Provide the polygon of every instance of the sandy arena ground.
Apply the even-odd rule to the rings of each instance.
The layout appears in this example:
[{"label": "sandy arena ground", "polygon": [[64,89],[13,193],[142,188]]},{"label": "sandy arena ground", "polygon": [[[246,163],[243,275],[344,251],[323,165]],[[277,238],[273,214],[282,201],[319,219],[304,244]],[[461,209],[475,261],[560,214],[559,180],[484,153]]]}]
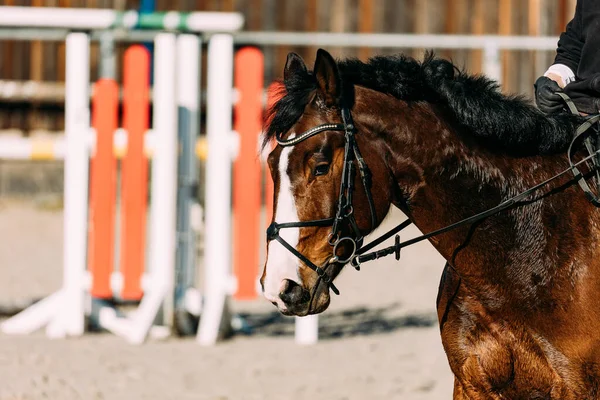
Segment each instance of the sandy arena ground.
[{"label": "sandy arena ground", "polygon": [[[65,340],[49,340],[42,332],[26,337],[0,336],[0,400],[69,399],[206,399],[215,400],[254,399],[403,399],[408,400],[451,399],[452,379],[441,344],[435,312],[435,301],[443,260],[427,242],[406,249],[399,264],[392,258],[366,265],[360,273],[348,268],[336,281],[342,295],[334,298],[330,309],[320,316],[320,342],[314,346],[297,346],[293,340],[293,319],[279,316],[268,302],[262,299],[252,302],[234,302],[231,307],[255,328],[250,335],[239,334],[211,348],[200,347],[192,338],[172,338],[162,341],[153,340],[141,346],[131,346],[118,337],[103,333]],[[60,286],[62,254],[62,213],[29,205],[0,203],[0,304],[49,294]],[[403,218],[400,213],[393,213],[384,225],[388,227]],[[414,236],[418,232],[412,228],[404,237]]]}]

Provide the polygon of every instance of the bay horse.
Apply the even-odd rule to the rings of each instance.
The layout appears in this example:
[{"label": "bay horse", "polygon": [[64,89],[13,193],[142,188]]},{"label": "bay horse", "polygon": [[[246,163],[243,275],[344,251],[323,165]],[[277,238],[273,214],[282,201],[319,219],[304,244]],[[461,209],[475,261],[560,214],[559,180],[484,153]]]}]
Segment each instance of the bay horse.
[{"label": "bay horse", "polygon": [[355,264],[364,238],[382,222],[392,205],[398,208],[423,232],[432,232],[492,208],[552,177],[559,175],[504,209],[427,239],[447,261],[442,273],[436,302],[442,343],[455,378],[453,399],[600,399],[600,212],[574,183],[573,175],[558,174],[568,166],[565,151],[582,119],[567,113],[545,116],[523,96],[502,94],[497,84],[483,76],[471,75],[429,52],[421,62],[405,56],[377,56],[365,62],[354,59],[337,61],[327,52],[319,48],[312,72],[298,55],[289,53],[284,70],[281,98],[271,108],[265,122],[265,146],[277,141],[267,160],[275,186],[273,221],[268,231],[267,260],[260,280],[264,295],[283,314],[300,316],[324,312],[330,303],[330,291],[337,291],[332,281],[346,264]]}]

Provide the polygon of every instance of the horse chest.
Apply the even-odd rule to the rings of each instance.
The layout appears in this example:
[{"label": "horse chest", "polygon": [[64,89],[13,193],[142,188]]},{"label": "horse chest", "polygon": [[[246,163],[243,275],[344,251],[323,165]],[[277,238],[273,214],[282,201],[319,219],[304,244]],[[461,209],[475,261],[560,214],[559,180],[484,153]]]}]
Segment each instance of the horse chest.
[{"label": "horse chest", "polygon": [[556,370],[534,344],[527,340],[517,339],[510,331],[499,334],[494,329],[469,323],[457,326],[452,322],[442,331],[442,339],[449,363],[456,379],[454,399],[545,399],[549,400],[560,399],[564,400],[590,398],[586,396],[581,397],[581,391],[589,393],[577,380],[567,381]]}]

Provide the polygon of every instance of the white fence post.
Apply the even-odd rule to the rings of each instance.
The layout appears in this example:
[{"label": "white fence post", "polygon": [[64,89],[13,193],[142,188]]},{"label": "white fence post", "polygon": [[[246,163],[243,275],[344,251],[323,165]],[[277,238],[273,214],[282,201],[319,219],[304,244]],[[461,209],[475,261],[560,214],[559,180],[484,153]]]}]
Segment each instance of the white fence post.
[{"label": "white fence post", "polygon": [[147,289],[133,320],[132,329],[128,338],[129,342],[138,344],[144,341],[162,307],[170,302],[173,291],[175,260],[177,165],[177,116],[175,67],[176,59],[176,35],[171,33],[159,33],[155,39],[153,109],[153,137],[154,141],[151,180],[150,236],[149,241],[150,248],[148,282]]},{"label": "white fence post", "polygon": [[211,345],[216,342],[224,313],[228,294],[228,282],[230,277],[232,240],[231,235],[231,156],[230,147],[232,132],[233,47],[233,37],[228,34],[215,34],[208,43],[207,90],[207,139],[208,151],[206,165],[206,198],[205,202],[206,216],[204,272],[205,278],[204,303],[197,336],[198,342],[203,345]]},{"label": "white fence post", "polygon": [[82,335],[84,331],[84,308],[85,294],[84,281],[87,257],[88,177],[89,158],[88,135],[90,131],[89,87],[90,43],[88,35],[84,33],[70,33],[66,40],[66,86],[65,109],[65,135],[66,143],[64,167],[65,182],[64,187],[64,266],[63,299],[62,307],[58,310],[55,333],[59,336],[63,333],[69,335]]},{"label": "white fence post", "polygon": [[90,40],[86,33],[69,33],[66,38],[65,127],[64,154],[64,182],[63,287],[57,292],[49,296],[4,322],[1,326],[3,332],[11,334],[28,334],[46,325],[48,337],[80,336],[84,333],[85,323],[85,287],[87,252],[88,184],[90,120],[89,95]]},{"label": "white fence post", "polygon": [[297,344],[306,345],[316,344],[318,341],[318,331],[319,327],[318,322],[318,315],[310,315],[303,317],[295,317],[295,341]]}]

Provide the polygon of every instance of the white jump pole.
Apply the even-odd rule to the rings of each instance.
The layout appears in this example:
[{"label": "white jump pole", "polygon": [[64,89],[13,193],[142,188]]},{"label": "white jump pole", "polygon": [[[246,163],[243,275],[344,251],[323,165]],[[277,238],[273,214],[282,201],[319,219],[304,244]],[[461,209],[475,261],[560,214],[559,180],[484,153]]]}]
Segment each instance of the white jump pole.
[{"label": "white jump pole", "polygon": [[128,337],[129,343],[140,344],[145,340],[166,299],[173,294],[176,242],[177,148],[177,116],[175,64],[176,60],[176,35],[171,33],[159,33],[155,39],[153,109],[153,130],[154,148],[151,173],[150,248],[148,280],[144,296],[137,311],[132,318],[132,328]]},{"label": "white jump pole", "polygon": [[64,204],[63,285],[61,289],[6,321],[0,327],[3,332],[10,334],[29,334],[47,324],[47,335],[51,337],[78,336],[84,334],[85,308],[85,289],[87,242],[88,167],[90,123],[89,96],[89,66],[90,44],[89,37],[83,33],[69,33],[66,39],[66,75],[64,161]]},{"label": "white jump pole", "polygon": [[207,143],[209,150],[206,163],[206,198],[205,203],[206,217],[204,270],[205,274],[205,295],[200,323],[196,340],[202,345],[213,345],[218,338],[226,305],[231,267],[231,152],[230,147],[232,135],[233,39],[230,34],[214,34],[208,44],[207,87]]},{"label": "white jump pole", "polygon": [[107,9],[14,6],[0,6],[0,26],[36,28],[85,29],[94,29],[98,30],[116,28],[130,29],[136,26],[146,29],[153,29],[166,30],[181,29],[191,32],[214,32],[237,31],[241,29],[244,23],[243,14],[230,12],[156,12],[144,15],[132,10],[124,12]]},{"label": "white jump pole", "polygon": [[5,160],[59,160],[64,159],[65,143],[64,138],[55,136],[48,138],[42,138],[38,139],[34,138],[4,136],[0,136],[0,159]]},{"label": "white jump pole", "polygon": [[88,190],[89,142],[88,137],[90,130],[89,88],[90,43],[88,35],[83,33],[70,33],[66,39],[65,136],[66,144],[64,166],[64,238],[63,303],[57,312],[56,318],[47,329],[50,336],[62,336],[67,335],[78,336],[84,334],[84,312],[85,292],[84,281],[86,268],[87,244]]},{"label": "white jump pole", "polygon": [[295,343],[302,345],[310,345],[318,343],[318,331],[319,327],[318,322],[318,315],[311,315],[303,317],[295,317]]}]

